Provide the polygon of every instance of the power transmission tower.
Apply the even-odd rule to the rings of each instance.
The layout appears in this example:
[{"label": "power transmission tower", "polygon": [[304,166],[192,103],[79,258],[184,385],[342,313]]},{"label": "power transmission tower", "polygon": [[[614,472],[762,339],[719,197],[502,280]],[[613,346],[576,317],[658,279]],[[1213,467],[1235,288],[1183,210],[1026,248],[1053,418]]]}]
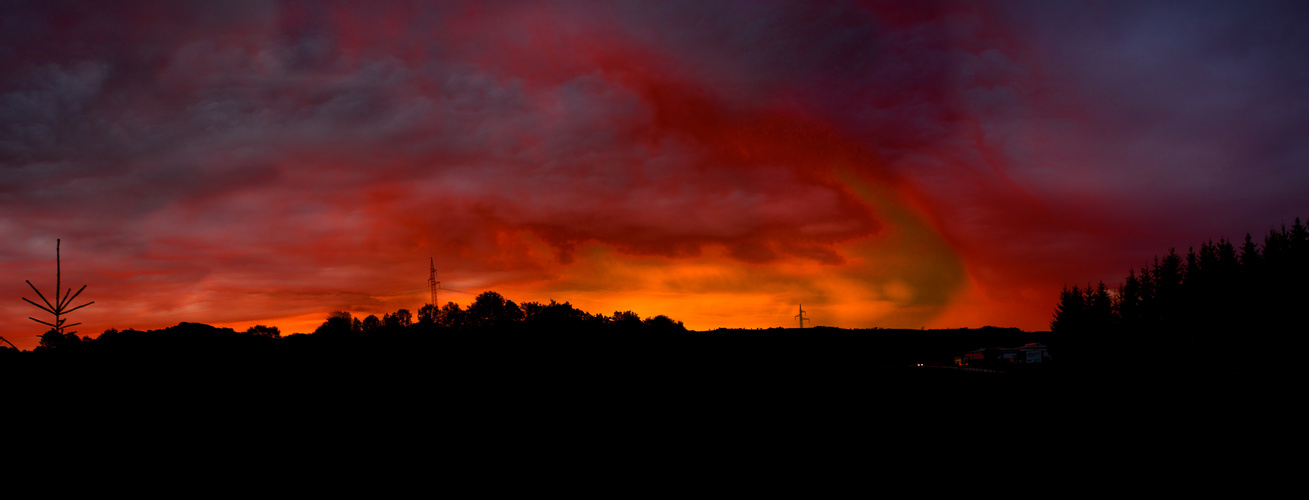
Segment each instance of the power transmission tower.
[{"label": "power transmission tower", "polygon": [[804,328],[804,321],[811,321],[811,319],[805,317],[805,310],[804,312],[801,303],[799,309],[799,314],[795,316],[799,320],[800,328]]},{"label": "power transmission tower", "polygon": [[60,240],[57,238],[56,251],[56,283],[55,294],[56,302],[52,305],[29,280],[25,280],[46,305],[43,306],[25,298],[23,300],[41,309],[54,315],[54,324],[31,317],[28,318],[34,321],[51,327],[61,335],[65,335],[64,329],[81,324],[77,323],[65,325],[66,318],[60,317],[73,311],[94,304],[90,302],[67,310],[67,306],[85,290],[86,285],[82,286],[77,292],[70,297],[71,288],[64,292],[62,298],[60,297],[61,281]]},{"label": "power transmission tower", "polygon": [[431,302],[434,308],[439,308],[438,299],[438,292],[440,281],[436,281],[436,270],[434,266],[434,258],[429,258],[430,265],[429,284],[431,296]]}]

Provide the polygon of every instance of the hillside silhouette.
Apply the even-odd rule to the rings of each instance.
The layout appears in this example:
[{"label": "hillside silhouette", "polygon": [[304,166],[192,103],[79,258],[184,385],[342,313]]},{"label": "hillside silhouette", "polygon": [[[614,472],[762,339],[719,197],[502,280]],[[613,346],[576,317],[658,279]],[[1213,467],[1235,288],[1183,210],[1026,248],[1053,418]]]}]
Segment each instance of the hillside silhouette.
[{"label": "hillside silhouette", "polygon": [[918,364],[951,365],[962,351],[1043,341],[1049,334],[1006,328],[927,330],[807,328],[687,330],[682,323],[664,315],[642,318],[632,311],[616,311],[611,315],[589,313],[564,302],[518,304],[491,290],[478,296],[466,309],[452,302],[438,308],[425,304],[415,315],[404,309],[383,315],[358,318],[346,312],[332,312],[314,332],[284,335],[276,328],[258,325],[242,331],[191,322],[157,330],[109,330],[96,337],[46,333],[39,347],[29,352],[6,351],[0,361],[10,373],[37,372],[52,380],[121,379],[188,386],[196,383],[254,385],[271,380],[333,380],[346,385],[365,383],[414,384],[440,373],[455,379],[476,372],[477,385],[546,380],[589,387],[620,383],[692,385],[696,381],[746,379],[757,381],[852,381],[950,378],[976,375],[942,371],[924,374]]},{"label": "hillside silhouette", "polygon": [[[939,451],[980,436],[1078,433],[1085,427],[1069,425],[1068,415],[1088,421],[1118,409],[1181,416],[1201,400],[1250,410],[1268,404],[1253,388],[1270,386],[1257,372],[1241,378],[1202,364],[1169,363],[1170,370],[1112,370],[1086,352],[1117,343],[1134,346],[1131,335],[1076,331],[1034,332],[992,327],[932,330],[808,328],[690,330],[666,315],[643,318],[627,310],[595,315],[563,302],[517,304],[495,292],[485,292],[466,308],[453,303],[359,318],[345,312],[331,312],[313,332],[284,335],[276,328],[257,325],[242,331],[191,322],[156,330],[108,330],[95,337],[47,333],[40,346],[30,351],[0,348],[0,379],[8,382],[4,396],[9,403],[74,427],[71,416],[88,415],[127,431],[123,436],[171,436],[216,431],[235,440],[254,435],[277,443],[293,435],[303,443],[331,443],[338,432],[364,439],[483,451],[488,441],[507,448],[538,441],[544,436],[648,436],[656,440],[731,435],[741,449],[766,445],[779,428],[840,443],[857,436],[899,448],[918,447],[926,440]],[[953,366],[965,352],[1022,346],[1031,343],[1049,344],[1053,360],[1039,365],[990,364],[983,370]],[[1166,359],[1169,347],[1161,344],[1149,359]],[[1189,419],[1199,426],[1213,418]]]},{"label": "hillside silhouette", "polygon": [[[494,291],[483,292],[466,308],[453,302],[359,318],[345,311],[331,312],[313,332],[284,335],[278,328],[260,325],[241,331],[191,322],[149,331],[111,329],[93,337],[49,330],[32,352],[0,347],[0,370],[11,376],[36,375],[51,384],[84,384],[85,380],[117,381],[187,390],[195,385],[257,387],[271,380],[300,380],[319,389],[325,380],[351,387],[382,383],[410,387],[438,378],[461,379],[476,373],[476,387],[552,382],[593,387],[636,384],[690,387],[696,381],[748,380],[751,388],[800,383],[849,388],[854,384],[935,381],[994,384],[995,376],[951,369],[967,351],[986,354],[974,360],[1024,390],[1046,390],[1071,383],[1130,383],[1140,378],[1208,379],[1231,376],[1281,376],[1304,344],[1296,306],[1309,298],[1309,233],[1298,218],[1292,227],[1271,230],[1260,245],[1248,235],[1239,248],[1227,240],[1205,242],[1181,256],[1173,249],[1150,265],[1129,272],[1126,281],[1112,290],[1104,284],[1067,287],[1061,294],[1048,332],[1026,332],[1010,328],[930,330],[803,328],[687,330],[680,321],[661,315],[643,318],[630,310],[597,315],[564,303],[515,302]],[[1049,360],[1037,366],[994,362],[999,350],[1029,344],[1049,345]]]},{"label": "hillside silhouette", "polygon": [[642,318],[632,311],[615,311],[612,315],[592,314],[564,302],[518,304],[493,291],[481,293],[467,309],[451,301],[440,308],[424,305],[416,316],[405,309],[359,318],[345,311],[332,312],[313,332],[283,335],[278,328],[258,325],[243,331],[185,322],[169,328],[147,331],[110,329],[95,337],[47,332],[36,349],[20,354],[9,348],[6,356],[44,360],[76,359],[85,362],[101,358],[219,363],[244,357],[295,356],[305,353],[335,352],[400,358],[433,355],[429,349],[479,349],[526,350],[568,358],[622,354],[632,358],[670,355],[716,357],[723,363],[746,362],[750,358],[740,353],[776,349],[798,355],[857,359],[873,364],[948,363],[963,350],[996,345],[1043,340],[1048,334],[1024,332],[1014,328],[985,327],[980,329],[932,330],[805,328],[687,330],[681,322],[663,315]]}]

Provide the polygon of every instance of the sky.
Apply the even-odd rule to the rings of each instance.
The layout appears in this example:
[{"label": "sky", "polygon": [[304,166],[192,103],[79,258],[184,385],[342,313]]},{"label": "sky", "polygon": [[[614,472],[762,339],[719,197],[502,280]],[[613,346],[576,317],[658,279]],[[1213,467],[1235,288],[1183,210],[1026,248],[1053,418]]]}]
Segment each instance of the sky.
[{"label": "sky", "polygon": [[154,329],[189,321],[237,328],[273,324],[285,334],[312,331],[333,310],[361,316],[417,309],[429,300],[429,261],[437,266],[441,300],[469,304],[479,292],[492,289],[517,302],[566,302],[593,313],[666,314],[693,329],[792,326],[801,303],[813,324],[850,328],[941,328],[993,326],[1046,330],[1061,287],[1103,281],[1112,286],[1157,255],[1217,238],[1240,239],[1309,214],[1309,15],[1302,2],[878,2],[835,1],[483,2],[1,2],[0,7],[0,335],[24,350],[34,347],[49,315],[20,299],[38,300],[25,279],[49,297],[55,286],[55,240],[60,239],[63,288],[88,287],[75,304],[96,302],[70,316],[81,336],[115,328]]}]

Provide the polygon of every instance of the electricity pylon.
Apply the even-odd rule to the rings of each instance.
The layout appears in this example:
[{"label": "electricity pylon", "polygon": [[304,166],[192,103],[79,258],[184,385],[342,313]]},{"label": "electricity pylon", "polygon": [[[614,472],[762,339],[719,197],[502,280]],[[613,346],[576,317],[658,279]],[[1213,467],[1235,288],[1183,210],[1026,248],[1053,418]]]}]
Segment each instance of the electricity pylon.
[{"label": "electricity pylon", "polygon": [[804,317],[805,311],[804,312],[801,303],[799,309],[799,313],[795,316],[799,321],[800,328],[804,328],[804,321],[811,321],[811,319]]},{"label": "electricity pylon", "polygon": [[431,302],[434,308],[439,307],[438,300],[438,292],[440,281],[436,281],[436,270],[434,266],[434,258],[429,258],[430,265],[429,284],[431,291]]},{"label": "electricity pylon", "polygon": [[25,298],[23,300],[41,309],[54,315],[54,324],[31,317],[28,318],[34,321],[51,327],[61,335],[65,334],[64,329],[81,324],[77,323],[65,325],[66,318],[60,318],[75,310],[91,305],[94,301],[67,310],[68,305],[85,290],[86,285],[82,286],[77,292],[70,297],[71,288],[64,292],[62,298],[60,297],[61,281],[60,240],[57,238],[56,251],[56,283],[55,294],[56,302],[52,305],[29,280],[25,280],[46,305],[43,306]]}]

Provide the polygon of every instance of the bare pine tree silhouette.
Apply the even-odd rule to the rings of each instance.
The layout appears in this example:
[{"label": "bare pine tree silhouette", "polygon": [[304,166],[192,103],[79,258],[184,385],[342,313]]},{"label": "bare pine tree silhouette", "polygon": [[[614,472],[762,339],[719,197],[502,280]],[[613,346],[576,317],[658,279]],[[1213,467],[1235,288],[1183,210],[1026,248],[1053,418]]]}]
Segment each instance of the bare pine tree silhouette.
[{"label": "bare pine tree silhouette", "polygon": [[82,324],[76,323],[65,325],[66,318],[60,318],[73,311],[90,305],[95,302],[90,302],[70,309],[66,307],[85,290],[86,285],[82,286],[77,292],[70,297],[71,288],[64,292],[62,298],[60,297],[61,281],[61,268],[59,252],[60,240],[56,239],[56,283],[55,294],[56,302],[52,305],[29,280],[25,280],[46,305],[43,306],[25,298],[23,300],[41,309],[54,315],[54,324],[31,317],[28,318],[34,321],[51,327],[61,335],[67,334],[63,329]]}]

